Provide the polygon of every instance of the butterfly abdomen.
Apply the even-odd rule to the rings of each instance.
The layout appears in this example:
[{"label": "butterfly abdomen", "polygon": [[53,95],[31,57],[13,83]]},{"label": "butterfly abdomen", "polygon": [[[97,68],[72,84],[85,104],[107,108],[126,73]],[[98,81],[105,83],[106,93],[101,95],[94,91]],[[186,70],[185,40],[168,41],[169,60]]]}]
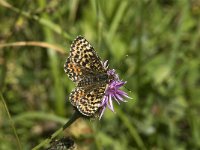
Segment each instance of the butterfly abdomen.
[{"label": "butterfly abdomen", "polygon": [[78,84],[79,87],[81,87],[94,84],[101,83],[103,82],[106,83],[109,81],[109,78],[107,74],[105,73],[106,74],[101,74],[94,76],[88,76],[84,78],[84,79],[79,81]]}]

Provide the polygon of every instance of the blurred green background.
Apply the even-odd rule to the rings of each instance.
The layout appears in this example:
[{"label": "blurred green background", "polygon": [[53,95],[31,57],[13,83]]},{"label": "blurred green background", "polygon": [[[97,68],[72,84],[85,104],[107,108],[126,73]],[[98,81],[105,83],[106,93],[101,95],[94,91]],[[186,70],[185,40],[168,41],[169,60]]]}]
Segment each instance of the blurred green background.
[{"label": "blurred green background", "polygon": [[108,110],[100,121],[96,120],[78,120],[65,134],[70,135],[81,149],[113,150],[183,150],[188,149],[195,150],[200,149],[200,63],[200,0],[45,0],[20,0],[16,1],[12,0],[6,1],[0,0],[0,100],[0,150],[19,149],[21,144],[22,149],[30,149],[58,129],[69,119],[73,112],[72,107],[68,101],[69,92],[75,87],[64,72],[63,66],[68,55],[71,42],[78,35],[83,35],[93,46],[102,60],[109,60],[110,68],[116,69],[121,78],[127,82],[127,86],[132,92],[124,89],[133,99],[120,105],[115,104],[115,114]]}]

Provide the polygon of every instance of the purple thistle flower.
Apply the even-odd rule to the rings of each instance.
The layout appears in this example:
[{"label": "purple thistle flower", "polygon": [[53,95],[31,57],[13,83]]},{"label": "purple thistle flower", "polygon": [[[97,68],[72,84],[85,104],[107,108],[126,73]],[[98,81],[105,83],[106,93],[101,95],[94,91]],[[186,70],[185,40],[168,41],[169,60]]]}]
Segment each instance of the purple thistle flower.
[{"label": "purple thistle flower", "polygon": [[[114,78],[112,79],[111,79],[109,84],[105,92],[105,94],[102,100],[102,102],[100,108],[100,114],[99,118],[100,120],[103,115],[106,108],[107,107],[113,112],[114,112],[113,101],[116,101],[119,105],[120,103],[121,102],[127,102],[127,101],[123,99],[126,98],[124,97],[132,99],[130,98],[132,97],[129,97],[127,93],[121,90],[120,91],[120,86],[121,87],[125,84],[127,83],[119,79],[118,73],[117,75],[114,69],[110,69],[112,70],[108,70],[107,73],[110,76]],[[106,60],[103,64],[105,68],[108,68],[107,63],[107,61]]]}]

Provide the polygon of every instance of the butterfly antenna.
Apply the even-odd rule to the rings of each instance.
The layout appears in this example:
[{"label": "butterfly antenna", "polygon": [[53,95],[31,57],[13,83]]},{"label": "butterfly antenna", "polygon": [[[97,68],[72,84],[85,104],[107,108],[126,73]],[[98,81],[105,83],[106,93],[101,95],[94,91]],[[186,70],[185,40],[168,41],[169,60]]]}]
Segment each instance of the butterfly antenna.
[{"label": "butterfly antenna", "polygon": [[[120,68],[121,68],[122,65],[124,65],[124,61],[119,61],[121,62],[117,65],[119,69]],[[122,60],[126,60],[129,56],[128,54],[126,55],[122,58]],[[121,70],[117,69],[115,70],[119,71]]]},{"label": "butterfly antenna", "polygon": [[128,88],[125,86],[123,87],[130,92],[131,93],[133,92]]},{"label": "butterfly antenna", "polygon": [[[124,61],[120,61],[119,66],[118,64],[119,68],[118,66],[119,69],[124,63]],[[128,53],[127,55],[123,56],[122,60],[126,60],[128,57]]]}]

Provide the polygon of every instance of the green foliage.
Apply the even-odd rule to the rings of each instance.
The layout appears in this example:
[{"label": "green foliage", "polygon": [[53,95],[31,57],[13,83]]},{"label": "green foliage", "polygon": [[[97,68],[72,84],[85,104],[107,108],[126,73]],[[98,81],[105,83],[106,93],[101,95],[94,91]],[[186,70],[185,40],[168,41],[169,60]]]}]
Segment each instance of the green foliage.
[{"label": "green foliage", "polygon": [[[169,150],[200,149],[200,121],[199,117],[200,103],[200,90],[199,86],[200,76],[200,49],[200,0],[169,1],[161,0],[152,1],[148,0],[97,0],[83,1],[79,0],[39,1],[29,1],[19,0],[8,3],[0,0],[0,16],[1,20],[0,29],[0,91],[2,95],[0,103],[0,149],[15,149],[20,146],[18,139],[24,149],[30,149],[61,126],[73,112],[72,106],[66,99],[74,86],[62,69],[68,54],[71,42],[77,35],[83,35],[95,48],[102,60],[109,60],[109,67],[117,70],[121,78],[127,82],[127,88],[132,91],[129,95],[134,98],[127,103],[115,106],[116,115],[108,110],[100,121],[91,121],[89,126],[91,133],[82,137],[73,136],[78,145],[87,145],[87,149],[114,149],[118,150],[125,149],[129,150],[142,149],[158,149]],[[38,45],[27,46],[7,45],[8,43],[38,41]],[[65,50],[66,53],[55,51],[53,47],[42,48],[42,41]],[[88,135],[91,140],[87,141]]]}]

